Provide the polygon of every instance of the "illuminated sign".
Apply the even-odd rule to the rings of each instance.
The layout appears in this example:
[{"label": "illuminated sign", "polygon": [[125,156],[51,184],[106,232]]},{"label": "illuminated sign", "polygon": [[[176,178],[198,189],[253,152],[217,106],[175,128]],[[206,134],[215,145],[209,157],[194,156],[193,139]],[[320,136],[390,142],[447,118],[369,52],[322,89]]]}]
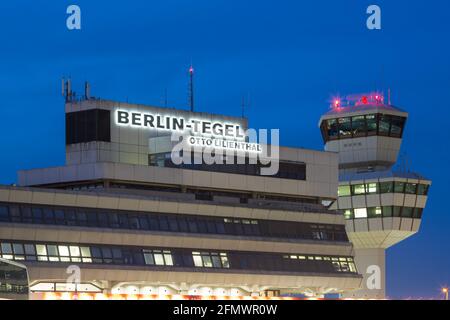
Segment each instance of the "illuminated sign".
[{"label": "illuminated sign", "polygon": [[221,121],[213,121],[206,119],[202,119],[186,118],[178,116],[166,115],[135,111],[117,110],[116,113],[116,124],[122,126],[129,126],[137,128],[173,131],[189,131],[195,135],[217,137],[221,137],[226,139],[245,140],[245,136],[243,130],[239,124],[232,123]]}]

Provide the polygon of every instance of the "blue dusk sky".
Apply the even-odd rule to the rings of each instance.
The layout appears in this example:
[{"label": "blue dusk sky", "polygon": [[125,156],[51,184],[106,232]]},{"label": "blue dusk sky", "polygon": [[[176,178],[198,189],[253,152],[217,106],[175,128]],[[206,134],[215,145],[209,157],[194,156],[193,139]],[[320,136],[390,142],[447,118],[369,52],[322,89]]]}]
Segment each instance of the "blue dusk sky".
[{"label": "blue dusk sky", "polygon": [[[388,296],[397,298],[418,297],[439,297],[441,285],[450,284],[450,216],[446,186],[450,179],[449,121],[450,117],[450,2],[443,0],[416,1],[398,0],[394,1],[338,0],[293,1],[199,0],[194,1],[156,0],[123,1],[51,0],[30,1],[19,0],[0,2],[0,122],[0,184],[10,184],[16,182],[16,170],[61,165],[65,159],[64,104],[61,95],[61,76],[72,76],[75,91],[81,92],[85,80],[90,80],[93,96],[122,101],[162,106],[166,89],[169,107],[188,108],[187,69],[192,60],[195,68],[196,110],[240,116],[241,112],[241,96],[250,95],[250,103],[245,113],[253,128],[281,128],[281,145],[320,149],[324,148],[317,123],[322,113],[327,112],[329,99],[334,95],[392,89],[392,103],[410,112],[401,152],[408,160],[409,168],[433,180],[420,232],[388,250],[387,259]],[[372,4],[380,5],[382,12],[382,29],[369,31],[366,27],[366,8]],[[81,6],[81,30],[69,31],[66,27],[66,9],[71,3]]]}]

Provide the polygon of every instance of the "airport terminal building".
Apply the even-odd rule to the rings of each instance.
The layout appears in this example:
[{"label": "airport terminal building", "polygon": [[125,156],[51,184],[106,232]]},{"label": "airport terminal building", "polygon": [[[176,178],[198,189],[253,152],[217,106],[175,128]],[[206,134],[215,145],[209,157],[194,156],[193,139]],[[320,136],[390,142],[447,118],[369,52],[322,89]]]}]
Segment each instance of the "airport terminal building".
[{"label": "airport terminal building", "polygon": [[[248,143],[241,135],[248,126],[246,119],[212,114],[124,103],[94,98],[87,95],[81,100],[68,94],[65,103],[66,143],[66,161],[65,166],[19,171],[17,186],[0,186],[0,257],[19,262],[28,266],[32,298],[71,297],[77,295],[109,297],[116,295],[153,298],[170,297],[261,297],[301,295],[318,297],[328,293],[350,292],[360,288],[363,277],[355,262],[355,250],[347,235],[348,223],[343,214],[326,206],[336,200],[339,181],[339,153],[279,147],[279,169],[275,175],[260,175],[265,165],[251,162],[245,155],[243,164],[174,164],[171,158],[173,143],[169,140],[173,132],[185,129],[215,137],[223,148],[240,148],[246,154],[260,151],[261,145]],[[80,278],[75,281],[67,281],[78,269]]]}]

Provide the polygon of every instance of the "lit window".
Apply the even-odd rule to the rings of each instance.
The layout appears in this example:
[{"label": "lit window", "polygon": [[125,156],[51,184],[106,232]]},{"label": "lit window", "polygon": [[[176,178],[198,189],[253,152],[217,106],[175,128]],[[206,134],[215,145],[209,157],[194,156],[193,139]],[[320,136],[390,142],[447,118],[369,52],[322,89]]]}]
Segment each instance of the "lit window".
[{"label": "lit window", "polygon": [[341,197],[345,196],[349,196],[351,195],[350,186],[348,185],[343,185],[338,187],[338,196]]},{"label": "lit window", "polygon": [[170,252],[171,251],[164,251],[164,255],[165,265],[172,266],[173,266],[173,261],[172,256]]},{"label": "lit window", "polygon": [[378,193],[376,192],[378,192],[377,183],[370,183],[366,184],[366,190],[368,194]]},{"label": "lit window", "polygon": [[202,259],[200,255],[199,254],[197,255],[193,255],[193,258],[195,267],[203,267]]},{"label": "lit window", "polygon": [[353,211],[352,209],[345,209],[344,211],[344,215],[345,219],[353,219],[354,216]]},{"label": "lit window", "polygon": [[353,195],[361,195],[365,194],[365,185],[363,184],[355,184],[357,185],[352,185],[352,191]]},{"label": "lit window", "polygon": [[154,255],[155,264],[158,265],[164,265],[164,260],[163,255],[159,252],[155,252]]},{"label": "lit window", "polygon": [[212,263],[211,257],[205,253],[202,253],[202,259],[204,268],[205,267],[211,267],[213,266]]},{"label": "lit window", "polygon": [[367,209],[365,208],[356,208],[358,209],[354,209],[354,212],[355,218],[367,218]]}]

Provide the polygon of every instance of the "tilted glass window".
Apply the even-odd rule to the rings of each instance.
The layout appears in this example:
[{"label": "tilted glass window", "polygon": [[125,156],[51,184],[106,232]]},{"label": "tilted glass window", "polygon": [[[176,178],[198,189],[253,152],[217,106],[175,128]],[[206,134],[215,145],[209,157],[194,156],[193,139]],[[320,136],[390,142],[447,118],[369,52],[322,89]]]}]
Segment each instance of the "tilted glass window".
[{"label": "tilted glass window", "polygon": [[392,116],[391,121],[391,125],[390,136],[393,137],[401,137],[405,121],[405,118],[396,116]]},{"label": "tilted glass window", "polygon": [[377,115],[373,114],[371,115],[366,115],[367,133],[368,136],[376,135],[377,133],[378,126],[377,121]]},{"label": "tilted glass window", "polygon": [[382,216],[382,211],[381,207],[372,207],[368,208],[368,217],[371,218],[377,218]]},{"label": "tilted glass window", "polygon": [[344,118],[340,118],[338,119],[339,127],[339,134],[340,138],[351,138],[352,136],[351,118],[350,117],[346,117]]},{"label": "tilted glass window", "polygon": [[338,138],[338,132],[339,134],[337,119],[330,119],[326,121],[327,125],[327,133],[330,140],[333,140]]},{"label": "tilted glass window", "polygon": [[419,183],[418,188],[417,194],[420,195],[427,195],[429,186],[430,185],[420,184]]},{"label": "tilted glass window", "polygon": [[390,131],[390,127],[391,117],[388,115],[380,115],[379,122],[378,134],[382,136],[388,136]]},{"label": "tilted glass window", "polygon": [[382,212],[384,217],[392,217],[393,213],[393,207],[391,206],[383,206],[382,208]]},{"label": "tilted glass window", "polygon": [[367,131],[366,130],[366,124],[365,117],[363,116],[355,116],[353,117],[352,118],[352,129],[353,137],[358,137],[365,136]]}]

